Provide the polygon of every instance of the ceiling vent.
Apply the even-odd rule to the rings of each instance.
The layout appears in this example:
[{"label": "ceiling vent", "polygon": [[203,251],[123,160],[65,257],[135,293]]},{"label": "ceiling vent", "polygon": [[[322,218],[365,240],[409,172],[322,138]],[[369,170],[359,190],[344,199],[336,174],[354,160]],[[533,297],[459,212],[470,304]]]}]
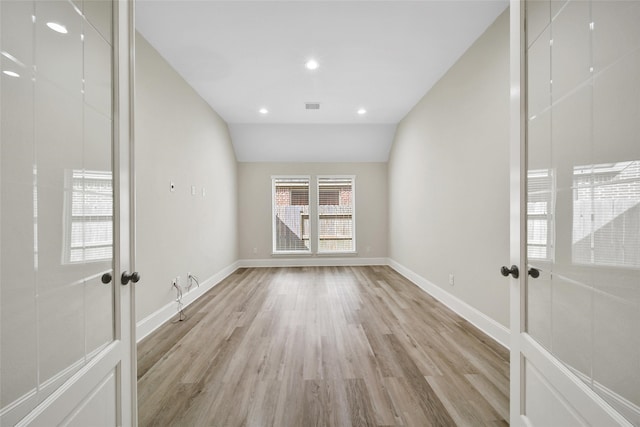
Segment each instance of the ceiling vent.
[{"label": "ceiling vent", "polygon": [[305,105],[306,110],[319,110],[320,108],[320,103],[314,102],[306,102]]}]

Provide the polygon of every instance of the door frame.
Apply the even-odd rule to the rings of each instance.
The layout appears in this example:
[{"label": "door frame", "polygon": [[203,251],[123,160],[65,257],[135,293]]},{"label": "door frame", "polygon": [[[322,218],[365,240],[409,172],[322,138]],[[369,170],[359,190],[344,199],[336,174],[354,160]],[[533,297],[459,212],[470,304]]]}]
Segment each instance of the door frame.
[{"label": "door frame", "polygon": [[116,418],[120,425],[137,426],[137,363],[135,307],[135,285],[132,281],[128,286],[120,286],[120,275],[126,271],[131,272],[136,271],[135,258],[135,201],[134,126],[135,14],[135,0],[113,0],[114,16],[114,104],[115,134],[117,138],[113,150],[114,187],[117,192],[114,205],[114,214],[116,221],[114,228],[114,244],[115,252],[114,279],[120,296],[116,298],[116,313],[121,313],[116,318],[116,337],[126,346],[123,350],[119,368],[117,392],[119,394],[117,400],[118,405]]},{"label": "door frame", "polygon": [[[526,170],[525,127],[526,120],[525,97],[525,65],[524,2],[520,0],[510,0],[510,144],[510,155],[510,234],[510,265],[526,266],[525,252],[526,236],[524,212],[526,212],[524,170]],[[519,279],[509,278],[510,298],[510,423],[513,426],[526,425],[526,421],[521,419],[524,409],[524,361],[520,346],[520,336],[525,331],[526,303],[524,291],[526,274],[520,274]]]},{"label": "door frame", "polygon": [[510,0],[510,190],[510,264],[519,266],[521,275],[516,279],[510,278],[510,424],[514,426],[533,426],[527,414],[526,399],[526,363],[530,363],[540,373],[544,376],[543,381],[552,394],[551,399],[555,399],[561,405],[581,424],[599,426],[625,426],[632,427],[632,424],[570,370],[558,359],[528,334],[526,324],[528,268],[527,261],[527,232],[526,228],[527,190],[527,144],[526,135],[527,123],[526,90],[527,86],[526,65],[526,19],[525,0]]}]

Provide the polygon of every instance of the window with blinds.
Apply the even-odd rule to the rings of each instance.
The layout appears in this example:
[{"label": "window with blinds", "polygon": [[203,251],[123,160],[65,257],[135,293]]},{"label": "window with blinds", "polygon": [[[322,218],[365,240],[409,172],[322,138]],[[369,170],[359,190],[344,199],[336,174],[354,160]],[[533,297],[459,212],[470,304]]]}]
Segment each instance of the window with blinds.
[{"label": "window with blinds", "polygon": [[355,191],[354,187],[355,177],[325,176],[318,178],[318,200],[317,207],[318,253],[337,252],[355,252],[355,232],[354,211]]},{"label": "window with blinds", "polygon": [[309,202],[309,195],[310,181],[309,177],[273,177],[272,181],[273,203],[273,253],[299,253],[310,252]]},{"label": "window with blinds", "polygon": [[574,263],[608,266],[640,267],[640,161],[621,162],[573,167],[573,212],[572,257]]},{"label": "window with blinds", "polygon": [[64,227],[65,231],[64,246],[63,250],[65,263],[79,263],[111,260],[113,251],[113,198],[112,173],[104,171],[69,170],[66,176]]},{"label": "window with blinds", "polygon": [[553,257],[553,239],[551,233],[553,232],[554,198],[554,184],[553,175],[549,169],[540,169],[538,170],[529,170],[527,178],[527,255],[529,259],[542,260],[551,260]]}]

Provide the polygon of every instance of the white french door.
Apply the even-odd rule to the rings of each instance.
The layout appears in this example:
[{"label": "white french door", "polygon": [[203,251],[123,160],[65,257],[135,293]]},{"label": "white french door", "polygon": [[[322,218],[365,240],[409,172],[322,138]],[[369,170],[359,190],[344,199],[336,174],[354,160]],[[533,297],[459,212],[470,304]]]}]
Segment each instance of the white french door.
[{"label": "white french door", "polygon": [[511,424],[533,426],[591,426],[640,425],[640,24],[640,1],[556,0],[511,0],[511,233],[510,265],[503,268],[503,274],[511,276]]},{"label": "white french door", "polygon": [[135,354],[133,287],[128,274],[123,285],[122,272],[132,271],[132,207],[130,169],[131,102],[132,2],[123,0],[1,0],[0,5],[1,114],[0,177],[1,196],[0,313],[2,330],[0,337],[0,426],[93,426],[136,425]]}]

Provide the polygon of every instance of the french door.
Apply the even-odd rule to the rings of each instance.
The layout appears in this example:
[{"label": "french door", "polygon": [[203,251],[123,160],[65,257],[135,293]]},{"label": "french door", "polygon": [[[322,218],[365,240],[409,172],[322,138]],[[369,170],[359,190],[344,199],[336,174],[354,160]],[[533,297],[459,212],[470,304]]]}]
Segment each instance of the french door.
[{"label": "french door", "polygon": [[640,1],[572,0],[568,1],[512,0],[511,13],[511,266],[504,266],[503,274],[511,276],[511,425],[552,426],[592,425],[640,425]]},{"label": "french door", "polygon": [[2,0],[0,4],[1,104],[1,216],[0,293],[1,299],[0,426],[62,425],[91,426],[135,425],[135,358],[132,275],[121,273],[132,270],[130,150],[131,123],[130,119],[132,10],[130,1],[92,0]]}]

